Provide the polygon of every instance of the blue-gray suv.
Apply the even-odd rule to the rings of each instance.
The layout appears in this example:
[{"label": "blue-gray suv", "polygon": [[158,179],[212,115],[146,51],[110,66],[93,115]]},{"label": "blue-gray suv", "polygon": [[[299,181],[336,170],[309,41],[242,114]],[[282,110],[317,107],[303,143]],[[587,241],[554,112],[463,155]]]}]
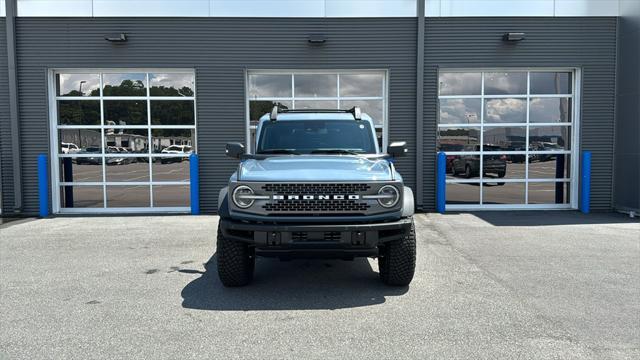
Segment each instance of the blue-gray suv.
[{"label": "blue-gray suv", "polygon": [[388,285],[407,286],[413,278],[416,260],[416,244],[413,220],[414,202],[412,190],[404,185],[402,177],[394,168],[394,159],[406,153],[406,143],[398,142],[388,145],[386,155],[380,152],[372,119],[357,107],[349,110],[281,110],[276,108],[261,118],[256,133],[255,151],[248,155],[241,143],[228,143],[225,150],[228,156],[241,160],[236,171],[231,175],[228,186],[222,189],[219,195],[219,224],[217,242],[217,263],[220,280],[226,286],[244,286],[252,280],[256,256],[283,258],[334,258],[350,260],[356,257],[377,257],[381,280]]}]

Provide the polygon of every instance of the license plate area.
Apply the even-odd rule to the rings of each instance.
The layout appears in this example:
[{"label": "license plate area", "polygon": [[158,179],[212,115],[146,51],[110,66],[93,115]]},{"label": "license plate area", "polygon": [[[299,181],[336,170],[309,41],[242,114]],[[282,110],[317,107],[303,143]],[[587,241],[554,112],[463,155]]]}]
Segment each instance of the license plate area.
[{"label": "license plate area", "polygon": [[302,231],[298,232],[291,232],[291,239],[293,243],[302,242],[341,242],[343,233],[338,231],[333,231],[319,232],[313,231],[307,232]]},{"label": "license plate area", "polygon": [[352,231],[276,231],[266,232],[254,231],[254,239],[257,246],[268,246],[305,245],[319,244],[330,245],[335,245],[340,244],[346,246],[368,246],[377,242],[377,232],[373,231],[361,231],[356,230]]}]

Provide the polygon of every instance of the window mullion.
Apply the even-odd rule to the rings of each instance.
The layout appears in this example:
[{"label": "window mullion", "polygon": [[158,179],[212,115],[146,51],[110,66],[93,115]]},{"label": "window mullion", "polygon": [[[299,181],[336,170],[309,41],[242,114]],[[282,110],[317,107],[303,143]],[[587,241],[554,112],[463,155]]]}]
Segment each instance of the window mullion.
[{"label": "window mullion", "polygon": [[100,131],[101,135],[101,155],[102,177],[103,199],[103,208],[107,208],[107,201],[106,178],[106,167],[105,148],[106,144],[105,140],[104,115],[103,87],[103,75],[104,74],[100,73],[99,78],[100,78],[99,82],[100,86],[99,92],[100,104],[100,117],[101,127]]},{"label": "window mullion", "polygon": [[[147,100],[146,98],[147,106],[147,112],[148,122],[147,126],[148,140],[148,150],[147,150],[149,178],[150,183],[149,186],[149,193],[150,207],[153,207],[154,203],[153,198],[153,180],[151,156],[152,148],[151,120],[150,85],[149,73],[146,73],[147,91]],[[195,106],[194,108],[194,114],[195,112]]]},{"label": "window mullion", "polygon": [[528,195],[529,187],[529,146],[530,114],[530,103],[531,105],[530,96],[530,88],[531,72],[527,72],[527,87],[526,110],[526,122],[525,145],[525,204],[528,204],[529,200],[529,193]]},{"label": "window mullion", "polygon": [[336,74],[337,80],[337,87],[336,91],[337,99],[337,109],[341,109],[341,101],[340,82],[340,73]]},{"label": "window mullion", "polygon": [[486,73],[482,72],[481,79],[481,103],[480,126],[480,153],[479,158],[480,174],[480,184],[479,189],[480,193],[479,200],[479,204],[482,205],[483,203],[483,186],[484,188],[483,179],[483,171],[484,149],[484,123],[485,101],[485,91],[484,87],[485,83],[485,74]]}]

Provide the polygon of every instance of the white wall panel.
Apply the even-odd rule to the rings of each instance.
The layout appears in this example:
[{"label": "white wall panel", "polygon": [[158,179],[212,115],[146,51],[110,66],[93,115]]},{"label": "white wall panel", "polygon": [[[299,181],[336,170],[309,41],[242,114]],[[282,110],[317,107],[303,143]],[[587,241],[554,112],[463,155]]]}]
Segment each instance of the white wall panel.
[{"label": "white wall panel", "polygon": [[[472,17],[501,16],[505,17],[558,16],[618,16],[622,4],[636,2],[640,0],[18,0],[18,16],[69,16],[88,17],[129,16],[204,17],[209,16],[224,17],[416,17],[416,1],[425,1],[426,17]],[[5,16],[5,0],[0,0],[0,16]]]},{"label": "white wall panel", "polygon": [[18,0],[17,5],[17,10],[18,16],[41,16],[45,17],[62,16],[67,16],[88,17],[92,16],[92,0]]},{"label": "white wall panel", "polygon": [[425,16],[430,17],[437,17],[441,16],[441,0],[425,0]]},{"label": "white wall panel", "polygon": [[445,17],[484,16],[619,16],[619,3],[636,2],[640,0],[426,0],[426,16],[433,17],[441,16]]},{"label": "white wall panel", "polygon": [[[619,1],[613,0],[556,0],[555,5],[555,16],[618,16],[619,12]],[[633,1],[640,1],[640,0],[630,0]]]},{"label": "white wall panel", "polygon": [[326,16],[329,17],[416,17],[416,0],[326,0]]},{"label": "white wall panel", "polygon": [[[554,0],[520,0],[516,1],[512,0],[440,0],[440,16],[534,16],[553,16],[554,6]],[[433,0],[428,0],[427,7],[435,1]],[[430,13],[429,16],[435,16]]]},{"label": "white wall panel", "polygon": [[179,1],[171,0],[93,0],[93,8],[94,16],[99,17],[115,17],[119,16],[123,17],[134,16],[167,16],[182,17],[186,16],[190,17],[209,16],[209,0],[183,0]]},{"label": "white wall panel", "polygon": [[6,16],[6,5],[5,0],[0,0],[0,17],[2,17]]},{"label": "white wall panel", "polygon": [[324,0],[308,0],[304,1],[294,0],[211,0],[211,16],[224,17],[324,17],[325,4]]}]

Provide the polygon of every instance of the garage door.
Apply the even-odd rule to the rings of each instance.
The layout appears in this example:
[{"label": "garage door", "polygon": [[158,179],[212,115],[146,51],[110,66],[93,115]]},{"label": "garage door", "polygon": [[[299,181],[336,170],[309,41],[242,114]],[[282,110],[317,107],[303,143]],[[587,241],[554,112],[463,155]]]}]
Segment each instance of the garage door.
[{"label": "garage door", "polygon": [[441,70],[439,77],[439,104],[438,149],[447,153],[446,197],[448,210],[475,209],[494,209],[570,208],[576,205],[576,189],[575,176],[577,168],[576,154],[577,134],[576,118],[577,106],[576,72],[572,70],[472,70]]},{"label": "garage door", "polygon": [[112,70],[106,71],[78,69],[51,72],[51,94],[50,107],[52,147],[53,207],[55,212],[136,212],[189,211],[189,155],[196,150],[196,122],[194,72],[190,70]]},{"label": "garage door", "polygon": [[263,115],[270,112],[275,105],[283,109],[347,109],[358,106],[373,118],[381,146],[386,145],[387,103],[387,88],[386,71],[382,70],[361,71],[322,71],[318,70],[292,71],[249,71],[247,78],[247,104],[248,108],[247,131],[247,142],[250,148],[255,144],[254,132],[259,119]]}]

